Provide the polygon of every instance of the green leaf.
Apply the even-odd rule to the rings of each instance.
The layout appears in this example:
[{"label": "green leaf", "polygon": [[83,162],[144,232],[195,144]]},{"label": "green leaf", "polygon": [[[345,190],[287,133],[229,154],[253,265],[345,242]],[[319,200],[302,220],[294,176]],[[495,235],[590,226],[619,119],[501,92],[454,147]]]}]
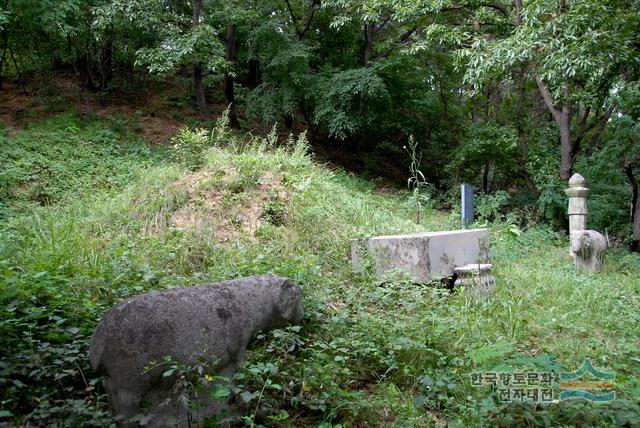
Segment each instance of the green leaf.
[{"label": "green leaf", "polygon": [[252,400],[255,396],[255,394],[248,391],[245,391],[240,394],[241,399],[245,402],[248,402]]},{"label": "green leaf", "polygon": [[507,354],[513,351],[515,345],[511,342],[503,341],[499,341],[489,345],[476,348],[468,352],[468,355],[472,362],[477,365],[481,365],[493,360],[496,360],[502,358]]},{"label": "green leaf", "polygon": [[211,394],[210,393],[210,398],[214,400],[220,400],[225,398],[229,396],[231,393],[230,389],[225,386],[217,384]]}]

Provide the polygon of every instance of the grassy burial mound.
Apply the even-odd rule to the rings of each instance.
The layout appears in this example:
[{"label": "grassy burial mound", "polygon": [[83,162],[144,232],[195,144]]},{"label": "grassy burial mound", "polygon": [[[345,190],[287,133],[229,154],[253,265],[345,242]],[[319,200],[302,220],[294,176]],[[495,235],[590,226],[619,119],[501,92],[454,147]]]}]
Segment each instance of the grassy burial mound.
[{"label": "grassy burial mound", "polygon": [[[91,372],[86,354],[89,336],[102,314],[118,301],[139,293],[270,272],[290,277],[302,285],[306,316],[302,324],[257,335],[234,387],[222,385],[213,399],[235,394],[245,414],[236,424],[252,426],[542,426],[546,425],[635,426],[640,424],[639,338],[640,316],[640,256],[617,249],[608,250],[601,275],[576,275],[568,255],[568,239],[542,226],[531,225],[525,231],[508,222],[491,223],[492,256],[498,291],[491,297],[478,303],[462,290],[452,294],[436,285],[394,281],[379,284],[370,273],[353,274],[349,258],[350,239],[366,236],[459,228],[458,214],[439,211],[435,202],[423,206],[419,225],[409,193],[378,191],[374,184],[315,163],[303,135],[280,143],[274,135],[263,138],[230,134],[223,117],[213,130],[181,130],[168,147],[151,149],[117,120],[80,120],[71,116],[59,116],[0,139],[0,191],[0,420],[16,425],[107,426],[113,423],[100,382]],[[597,405],[575,400],[555,401],[549,404],[506,403],[488,386],[473,386],[472,372],[576,371],[586,358],[604,371],[615,372],[615,401]],[[178,388],[197,388],[209,379],[206,371],[167,364],[168,375],[180,374]]]}]

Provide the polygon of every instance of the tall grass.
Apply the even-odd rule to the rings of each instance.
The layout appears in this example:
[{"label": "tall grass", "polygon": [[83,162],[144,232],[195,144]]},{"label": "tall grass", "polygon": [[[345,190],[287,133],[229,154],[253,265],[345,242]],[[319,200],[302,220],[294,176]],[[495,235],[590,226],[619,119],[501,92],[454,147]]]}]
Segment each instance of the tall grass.
[{"label": "tall grass", "polygon": [[[303,135],[280,145],[273,135],[267,138],[235,136],[221,121],[211,133],[183,133],[179,156],[162,157],[145,149],[129,150],[125,141],[109,140],[110,147],[119,147],[112,158],[94,154],[105,141],[92,136],[106,125],[64,118],[21,133],[12,140],[11,158],[19,169],[25,149],[67,154],[79,139],[86,140],[90,172],[68,183],[63,159],[58,157],[50,175],[18,176],[5,181],[4,203],[13,210],[3,225],[0,241],[1,321],[2,368],[0,400],[17,421],[106,424],[109,417],[97,378],[91,377],[84,354],[86,341],[101,314],[119,299],[150,290],[184,286],[270,272],[290,276],[302,285],[306,315],[301,331],[288,329],[259,336],[248,353],[246,389],[265,392],[265,380],[257,376],[259,364],[273,364],[268,380],[278,385],[247,405],[262,424],[278,426],[328,426],[334,423],[355,426],[477,425],[519,414],[513,408],[500,406],[492,392],[470,386],[470,372],[511,364],[558,364],[573,371],[588,356],[598,365],[615,370],[622,408],[549,407],[530,417],[567,418],[612,424],[624,411],[633,413],[639,400],[638,351],[640,257],[619,250],[608,253],[604,272],[598,275],[577,275],[571,266],[565,238],[539,226],[523,232],[508,223],[490,225],[497,293],[479,303],[463,292],[451,295],[435,286],[396,281],[380,284],[368,273],[353,273],[349,257],[350,240],[365,236],[458,228],[458,217],[425,205],[418,225],[408,192],[382,194],[370,183],[340,171],[332,171],[313,161]],[[42,180],[56,199],[43,206],[12,190]],[[175,226],[175,213],[199,215],[217,213],[206,227]],[[260,227],[250,233],[243,229],[243,210],[258,210]],[[39,364],[47,369],[34,375],[26,368]],[[103,184],[110,173],[116,185]],[[35,135],[47,144],[31,144]]]}]

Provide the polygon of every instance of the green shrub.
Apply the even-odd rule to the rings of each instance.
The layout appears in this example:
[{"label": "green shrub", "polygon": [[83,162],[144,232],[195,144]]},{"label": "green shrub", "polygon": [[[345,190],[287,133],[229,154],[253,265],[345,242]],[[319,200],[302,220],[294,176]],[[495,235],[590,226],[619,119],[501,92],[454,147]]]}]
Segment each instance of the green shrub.
[{"label": "green shrub", "polygon": [[485,194],[481,193],[475,196],[474,204],[475,206],[475,210],[479,219],[485,221],[489,221],[500,220],[504,215],[504,208],[509,202],[510,198],[508,193],[504,191],[497,191],[490,194]]},{"label": "green shrub", "polygon": [[[118,173],[117,187],[96,185],[100,176],[87,175],[79,185],[94,191],[75,192],[61,181],[51,187],[66,202],[43,206],[29,203],[0,223],[0,349],[0,417],[14,425],[105,426],[112,424],[99,378],[90,372],[85,352],[89,337],[102,313],[118,301],[140,293],[265,273],[287,275],[302,285],[306,319],[299,325],[260,334],[252,343],[236,383],[217,394],[236,394],[245,417],[234,422],[251,426],[376,426],[384,423],[402,426],[435,425],[464,426],[555,421],[567,424],[573,419],[596,425],[622,421],[633,425],[638,397],[636,328],[638,323],[640,257],[619,249],[606,254],[604,272],[594,277],[573,272],[565,238],[546,226],[520,227],[509,219],[491,224],[493,272],[497,279],[496,294],[479,303],[462,291],[451,294],[432,285],[393,280],[380,284],[370,273],[354,274],[349,263],[350,241],[357,237],[459,228],[459,217],[423,206],[419,225],[415,221],[415,207],[406,192],[387,194],[376,192],[373,184],[340,171],[331,171],[312,162],[304,135],[278,147],[272,138],[241,140],[229,132],[216,141],[217,129],[208,140],[197,172],[143,150],[128,158],[128,175]],[[565,367],[575,367],[586,357],[616,371],[621,400],[605,407],[564,404],[534,411],[500,405],[491,392],[471,386],[469,373],[494,364],[532,364],[533,355],[551,355]],[[173,215],[190,206],[198,192],[214,196],[206,211],[216,209],[218,196],[230,204],[225,209],[243,208],[232,204],[254,203],[259,220],[255,233],[239,229],[230,237],[213,222],[202,228],[177,227],[172,222]],[[234,171],[243,189],[239,195],[223,184],[226,171]],[[487,201],[485,215],[499,215],[503,201],[498,194]],[[49,135],[46,124],[15,137],[25,145],[35,134]],[[189,375],[187,387],[197,386],[202,377],[188,367],[175,367]],[[114,156],[86,158],[96,162],[111,162],[128,150],[124,141]],[[265,185],[267,177],[279,177],[277,192]],[[33,143],[31,157],[52,147]],[[9,195],[5,201],[13,206],[20,197]]]},{"label": "green shrub", "polygon": [[175,161],[183,165],[192,170],[197,168],[203,164],[204,160],[203,154],[205,150],[209,145],[209,136],[207,131],[203,129],[199,129],[192,131],[188,128],[181,128],[176,135],[170,141],[172,149],[171,158]]},{"label": "green shrub", "polygon": [[9,209],[17,209],[39,205],[48,205],[72,201],[85,195],[103,191],[110,192],[120,190],[131,181],[146,166],[157,162],[161,156],[161,152],[152,152],[147,145],[137,139],[124,141],[124,135],[116,133],[99,121],[82,121],[73,116],[65,115],[50,119],[38,125],[34,125],[10,138],[0,135],[0,164],[4,165],[0,172],[0,204]]}]

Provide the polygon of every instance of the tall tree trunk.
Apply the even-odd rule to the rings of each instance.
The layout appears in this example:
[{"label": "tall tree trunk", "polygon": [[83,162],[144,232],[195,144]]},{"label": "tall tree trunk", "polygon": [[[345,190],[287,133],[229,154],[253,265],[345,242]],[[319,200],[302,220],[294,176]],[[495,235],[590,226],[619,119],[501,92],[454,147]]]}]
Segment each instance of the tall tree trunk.
[{"label": "tall tree trunk", "polygon": [[84,53],[78,52],[77,65],[77,69],[79,76],[80,84],[84,90],[88,90],[92,91],[96,89],[94,81],[91,74],[91,62],[89,54],[85,52]]},{"label": "tall tree trunk", "polygon": [[203,81],[203,75],[201,66],[197,64],[193,66],[193,76],[194,90],[196,98],[198,109],[200,116],[204,119],[208,117],[208,108],[205,96]]},{"label": "tall tree trunk", "polygon": [[[522,176],[528,189],[536,199],[541,195],[527,169],[527,164],[529,152],[529,145],[525,131],[526,111],[525,105],[526,93],[524,70],[520,69],[518,73],[519,85],[519,94],[517,104],[517,125],[518,139],[521,156],[520,168]],[[519,0],[516,0],[516,21],[519,26],[519,11],[518,6]]]},{"label": "tall tree trunk", "polygon": [[256,59],[250,59],[248,63],[248,85],[250,89],[256,88],[259,84],[259,61]]},{"label": "tall tree trunk", "polygon": [[371,23],[369,24],[365,24],[364,29],[364,38],[365,40],[363,58],[363,63],[365,67],[369,67],[373,51],[373,47],[376,31],[376,23]]},{"label": "tall tree trunk", "polygon": [[18,64],[17,60],[13,51],[9,47],[9,52],[11,56],[14,66],[20,82],[22,90],[25,95],[27,94],[26,87],[26,82],[22,73],[18,65]]},{"label": "tall tree trunk", "polygon": [[561,152],[561,165],[559,175],[564,180],[568,180],[571,176],[574,161],[573,150],[573,142],[571,136],[571,120],[572,112],[568,100],[568,89],[565,84],[563,91],[564,100],[562,105],[559,109],[555,103],[548,87],[540,78],[536,78],[537,84],[546,106],[551,113],[560,130]]},{"label": "tall tree trunk", "polygon": [[3,48],[2,53],[0,57],[0,90],[2,90],[3,86],[4,76],[3,72],[4,70],[4,66],[6,58],[6,48]]},{"label": "tall tree trunk", "polygon": [[310,118],[308,111],[303,101],[300,105],[300,109],[305,121],[305,125],[310,132],[310,136],[308,140],[311,145],[314,145],[318,129]]},{"label": "tall tree trunk", "polygon": [[484,170],[482,184],[483,191],[485,194],[489,192],[488,185],[488,180],[490,168],[490,163],[491,162],[487,161],[484,166]]},{"label": "tall tree trunk", "polygon": [[78,58],[73,63],[74,72],[78,78],[79,88],[79,97],[81,105],[80,110],[80,114],[82,117],[86,117],[90,114],[91,110],[88,93],[89,89],[92,88],[92,83],[87,59],[86,55],[78,51]]},{"label": "tall tree trunk", "polygon": [[443,80],[441,75],[440,77],[438,87],[439,91],[439,95],[443,106],[443,115],[445,120],[448,120],[448,100],[444,90],[444,85]]},{"label": "tall tree trunk", "polygon": [[632,188],[631,220],[634,240],[632,246],[634,250],[640,250],[640,204],[639,185],[637,179],[634,174],[634,162],[630,161],[625,161],[625,172]]},{"label": "tall tree trunk", "polygon": [[573,150],[573,144],[571,136],[571,127],[570,123],[571,119],[570,110],[568,106],[564,105],[557,121],[560,130],[561,150],[561,158],[560,177],[564,180],[569,180],[572,174],[572,170],[574,161]]},{"label": "tall tree trunk", "polygon": [[522,8],[522,0],[514,0],[515,10],[515,22],[516,26],[520,26],[521,24],[522,18],[521,14]]},{"label": "tall tree trunk", "polygon": [[539,197],[540,193],[526,167],[528,156],[528,144],[526,136],[524,130],[521,125],[518,125],[518,137],[520,149],[522,155],[521,170],[522,176],[529,191],[537,198]]},{"label": "tall tree trunk", "polygon": [[284,114],[284,123],[285,127],[287,130],[291,130],[293,127],[294,119],[292,114],[288,113],[286,114]]},{"label": "tall tree trunk", "polygon": [[[224,77],[225,97],[226,103],[230,106],[229,115],[230,126],[237,129],[239,126],[235,104],[234,85],[234,81],[233,77],[230,73],[226,73]],[[236,24],[230,24],[227,28],[226,45],[226,59],[233,65],[236,61]]]},{"label": "tall tree trunk", "polygon": [[[101,80],[100,85],[102,91],[106,90],[111,83],[113,79],[113,38],[109,33],[103,42],[100,57],[100,76]],[[113,31],[109,30],[107,31],[110,33]]]},{"label": "tall tree trunk", "polygon": [[635,201],[633,206],[633,210],[632,227],[634,239],[636,243],[636,250],[640,250],[640,198],[637,197],[637,183],[636,186],[636,196]]},{"label": "tall tree trunk", "polygon": [[[522,162],[520,163],[522,176],[529,191],[533,194],[536,199],[539,197],[540,193],[535,184],[527,169],[527,165],[529,150],[528,143],[524,127],[524,122],[526,119],[526,112],[525,105],[526,96],[525,77],[524,69],[518,70],[519,90],[518,105],[517,109],[518,113],[517,127],[520,150],[522,158]],[[522,0],[514,0],[515,10],[515,26],[518,27],[522,24],[522,17],[521,13],[522,7]]]},{"label": "tall tree trunk", "polygon": [[[208,110],[205,95],[203,81],[203,73],[201,64],[193,64],[193,76],[194,90],[197,102],[199,113],[202,118],[208,118]],[[193,28],[197,27],[200,23],[200,19],[202,0],[194,0],[193,13]]]},{"label": "tall tree trunk", "polygon": [[[371,66],[371,59],[373,51],[373,46],[377,28],[375,23],[366,23],[364,26],[364,40],[363,65],[367,68]],[[366,148],[370,142],[366,134],[366,130],[362,130],[357,138],[356,143],[357,150],[369,150]],[[360,100],[359,116],[364,117],[368,117],[368,101]]]},{"label": "tall tree trunk", "polygon": [[[0,59],[0,90],[2,89],[4,78],[4,74],[3,74],[5,66],[6,60],[6,54],[8,47],[8,31],[6,27],[2,33],[2,39],[3,43],[2,48],[2,53]],[[3,10],[7,10],[9,4],[9,0],[4,0]]]}]

